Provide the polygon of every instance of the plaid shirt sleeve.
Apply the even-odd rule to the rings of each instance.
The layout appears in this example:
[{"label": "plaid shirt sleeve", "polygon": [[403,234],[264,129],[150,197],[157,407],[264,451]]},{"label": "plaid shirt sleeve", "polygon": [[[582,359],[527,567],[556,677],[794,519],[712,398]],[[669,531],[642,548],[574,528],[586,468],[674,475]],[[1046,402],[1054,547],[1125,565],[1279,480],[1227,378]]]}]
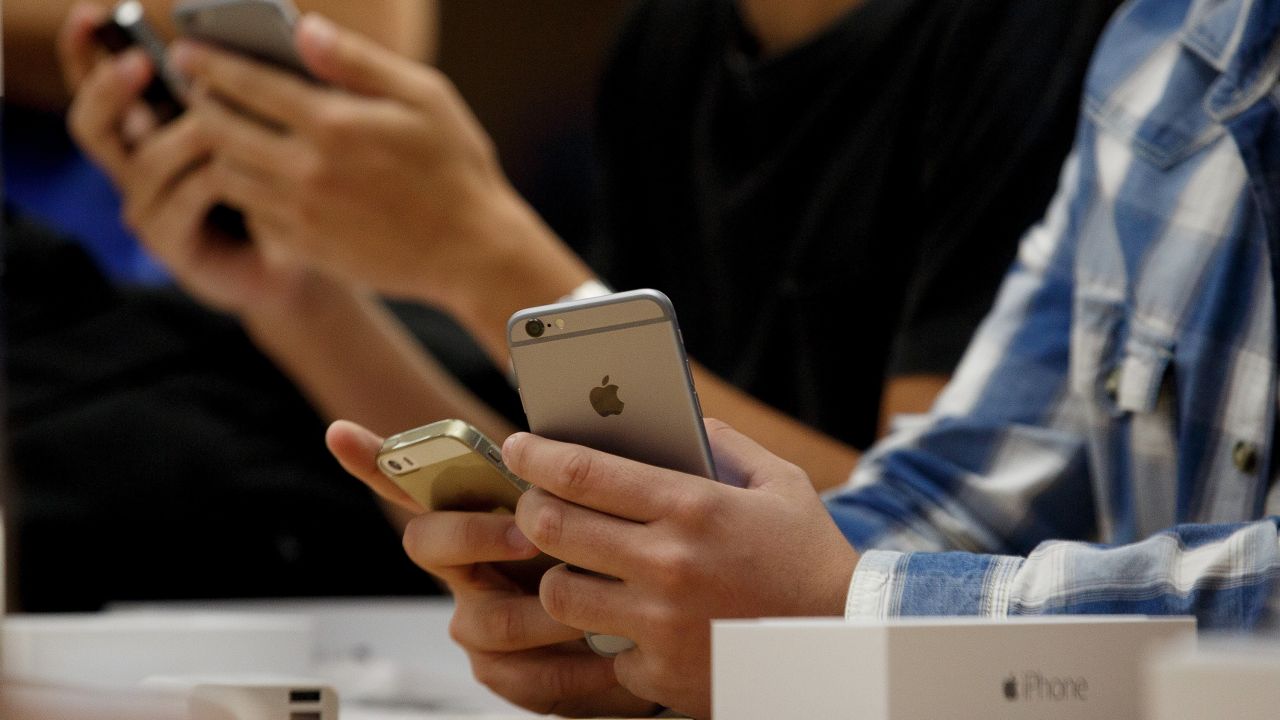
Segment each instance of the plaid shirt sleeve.
[{"label": "plaid shirt sleeve", "polygon": [[1027,557],[960,553],[931,553],[872,550],[863,555],[846,603],[846,616],[879,618],[901,615],[977,615],[989,617],[1046,614],[1110,614],[1195,615],[1202,629],[1253,629],[1268,623],[1275,610],[1276,575],[1280,568],[1276,520],[1270,519],[1246,525],[1182,525],[1134,544],[1106,548],[1081,542],[1045,541]]},{"label": "plaid shirt sleeve", "polygon": [[1202,628],[1252,628],[1271,616],[1280,568],[1280,546],[1274,519],[1234,525],[1184,525],[1153,534],[1136,543],[1106,546],[1057,538],[1092,538],[1102,535],[1086,453],[1084,419],[1069,385],[1076,235],[1090,208],[1093,184],[1076,155],[1065,166],[1059,193],[1044,221],[1029,233],[992,312],[979,331],[954,379],[927,420],[890,437],[865,458],[849,487],[828,498],[828,507],[843,532],[864,554],[852,581],[845,612],[848,617],[888,617],[902,615],[1006,615],[1065,613],[1189,614],[1197,616]]}]

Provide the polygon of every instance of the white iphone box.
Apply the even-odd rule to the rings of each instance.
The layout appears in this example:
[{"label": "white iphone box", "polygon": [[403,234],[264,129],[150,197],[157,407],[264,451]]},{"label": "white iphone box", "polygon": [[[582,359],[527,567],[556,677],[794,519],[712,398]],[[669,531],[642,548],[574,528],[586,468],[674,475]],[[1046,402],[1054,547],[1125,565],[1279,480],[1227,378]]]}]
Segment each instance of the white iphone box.
[{"label": "white iphone box", "polygon": [[1151,720],[1270,720],[1280,715],[1280,637],[1273,636],[1263,638],[1204,639],[1196,648],[1168,648],[1154,654],[1149,666],[1146,687],[1148,698],[1146,719]]},{"label": "white iphone box", "polygon": [[1194,618],[1152,618],[1137,616],[1057,616],[1000,620],[973,618],[909,618],[881,621],[847,621],[840,619],[781,619],[716,621],[713,625],[712,654],[713,715],[720,720],[795,718],[858,718],[862,720],[1133,720],[1142,716],[1145,661],[1154,648],[1171,644],[1193,647],[1197,633]]},{"label": "white iphone box", "polygon": [[75,687],[129,688],[154,675],[180,675],[246,673],[297,676],[309,672],[314,644],[312,621],[302,616],[246,613],[165,612],[109,612],[71,615],[10,615],[3,621],[3,667],[8,680]]}]

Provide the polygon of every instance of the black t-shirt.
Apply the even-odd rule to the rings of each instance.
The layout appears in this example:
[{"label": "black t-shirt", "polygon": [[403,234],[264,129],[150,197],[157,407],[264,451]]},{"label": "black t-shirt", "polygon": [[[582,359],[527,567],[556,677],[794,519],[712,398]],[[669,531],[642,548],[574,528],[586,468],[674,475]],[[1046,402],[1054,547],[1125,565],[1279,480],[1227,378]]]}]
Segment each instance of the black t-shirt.
[{"label": "black t-shirt", "polygon": [[[369,490],[342,469],[323,445],[325,424],[295,386],[256,348],[234,319],[206,309],[173,288],[118,286],[104,277],[83,247],[5,211],[2,226],[4,279],[0,300],[5,322],[6,496],[16,602],[25,611],[94,611],[111,602],[166,599],[431,594],[436,583],[405,557],[400,539]],[[447,368],[490,404],[506,412],[518,412],[518,398],[459,327],[430,309],[396,304],[392,309]]]},{"label": "black t-shirt", "polygon": [[1023,231],[1041,217],[1072,139],[1083,76],[1095,40],[1119,0],[869,0],[808,44],[761,60],[731,0],[644,0],[629,20],[604,78],[598,111],[603,215],[593,262],[617,288],[657,287],[673,298],[691,356],[760,399],[860,448],[874,440],[883,377],[918,373],[950,373],[988,307]]},{"label": "black t-shirt", "polygon": [[398,536],[367,489],[343,470],[323,446],[324,423],[290,382],[257,350],[234,321],[206,310],[174,290],[113,287],[81,247],[4,213],[2,229],[4,280],[0,301],[5,315],[6,495],[13,598],[24,611],[94,611],[107,602],[191,598],[431,594],[434,582],[405,557]]}]

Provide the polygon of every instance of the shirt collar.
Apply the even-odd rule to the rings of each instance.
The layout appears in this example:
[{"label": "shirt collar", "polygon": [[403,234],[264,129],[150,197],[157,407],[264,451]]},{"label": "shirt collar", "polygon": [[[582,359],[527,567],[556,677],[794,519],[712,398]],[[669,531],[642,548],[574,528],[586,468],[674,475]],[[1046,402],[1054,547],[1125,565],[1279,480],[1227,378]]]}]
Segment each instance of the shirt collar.
[{"label": "shirt collar", "polygon": [[1182,44],[1222,74],[1208,98],[1208,108],[1211,114],[1219,118],[1233,116],[1250,106],[1270,90],[1280,72],[1280,0],[1194,0],[1184,23],[1181,38]]}]

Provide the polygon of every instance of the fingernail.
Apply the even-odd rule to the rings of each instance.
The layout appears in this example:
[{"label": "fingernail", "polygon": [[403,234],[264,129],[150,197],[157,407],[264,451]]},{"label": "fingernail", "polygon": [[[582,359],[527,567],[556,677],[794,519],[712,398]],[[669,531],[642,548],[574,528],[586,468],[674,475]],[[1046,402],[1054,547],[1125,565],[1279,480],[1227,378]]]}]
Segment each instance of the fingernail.
[{"label": "fingernail", "polygon": [[522,439],[526,433],[516,432],[507,437],[502,446],[502,453],[505,460],[509,458],[523,440]]},{"label": "fingernail", "polygon": [[536,547],[524,534],[517,525],[512,524],[506,533],[506,537],[509,547],[516,552],[522,555],[531,554],[537,551]]},{"label": "fingernail", "polygon": [[308,39],[311,44],[318,50],[327,51],[332,48],[336,41],[337,33],[335,25],[320,14],[312,12],[307,14],[300,22],[300,30]]}]

